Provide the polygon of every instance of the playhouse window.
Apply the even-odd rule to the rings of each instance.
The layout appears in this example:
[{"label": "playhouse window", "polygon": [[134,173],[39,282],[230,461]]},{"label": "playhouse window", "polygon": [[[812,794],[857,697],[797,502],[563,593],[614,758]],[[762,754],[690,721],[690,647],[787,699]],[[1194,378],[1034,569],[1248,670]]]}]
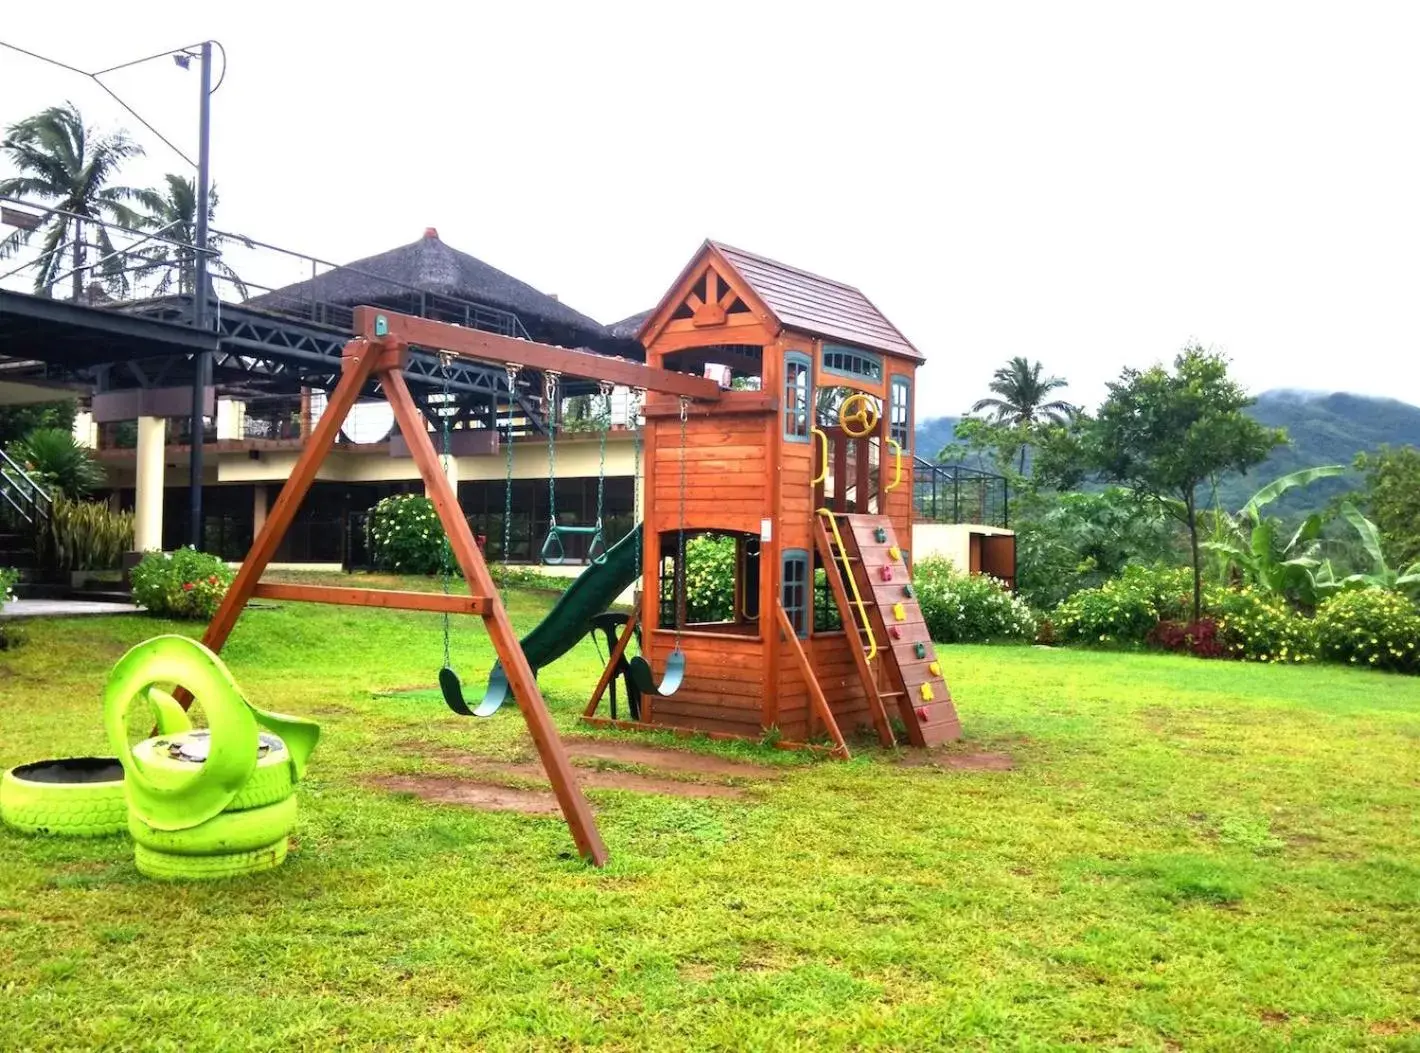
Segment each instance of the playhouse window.
[{"label": "playhouse window", "polygon": [[680,554],[680,535],[678,531],[665,531],[660,536],[661,556],[658,589],[658,628],[674,630],[679,619],[684,629],[729,633],[758,634],[759,540],[757,535],[738,532],[706,531],[687,532],[685,539],[685,565],[683,571],[677,566]]},{"label": "playhouse window", "polygon": [[813,628],[815,633],[840,632],[843,628],[840,614],[835,597],[829,584],[826,571],[821,564],[814,568],[813,589]]},{"label": "playhouse window", "polygon": [[875,383],[881,381],[883,374],[882,359],[878,356],[846,346],[825,344],[822,353],[823,368],[825,372],[860,380],[867,380]]},{"label": "playhouse window", "polygon": [[788,352],[785,357],[785,388],[783,409],[785,438],[790,441],[807,442],[810,436],[809,400],[812,385],[811,376],[811,361],[807,355],[796,352]]},{"label": "playhouse window", "polygon": [[910,410],[910,380],[907,376],[895,375],[891,378],[889,434],[892,439],[900,444],[905,451],[910,448],[909,438]]},{"label": "playhouse window", "polygon": [[808,616],[810,589],[808,573],[809,560],[807,551],[800,549],[788,549],[783,553],[782,586],[782,605],[798,637],[808,636]]}]

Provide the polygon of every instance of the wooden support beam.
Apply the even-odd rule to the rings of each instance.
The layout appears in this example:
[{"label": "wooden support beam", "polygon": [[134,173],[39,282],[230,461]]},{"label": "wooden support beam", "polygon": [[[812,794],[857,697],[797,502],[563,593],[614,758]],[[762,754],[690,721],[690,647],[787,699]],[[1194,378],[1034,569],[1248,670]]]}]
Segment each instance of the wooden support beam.
[{"label": "wooden support beam", "polygon": [[[342,359],[342,377],[329,397],[327,406],[289,476],[218,609],[201,641],[215,653],[221,650],[293,520],[322,463],[333,445],[338,432],[370,376],[379,356],[362,337],[347,342]],[[179,697],[186,707],[190,698]]]},{"label": "wooden support beam", "polygon": [[533,672],[464,515],[400,369],[392,368],[380,372],[380,382],[448,537],[452,551],[472,592],[490,599],[490,610],[484,617],[484,623],[562,811],[582,856],[598,866],[605,865],[608,855],[587,800],[572,771],[570,760],[541,694]]},{"label": "wooden support beam", "polygon": [[411,591],[321,586],[301,584],[259,582],[252,591],[253,598],[276,600],[462,614],[487,615],[491,609],[491,600],[487,597],[453,594],[449,595]]},{"label": "wooden support beam", "polygon": [[583,715],[588,718],[594,715],[606,690],[615,676],[618,664],[625,652],[638,624],[640,612],[638,605],[632,612],[610,655],[609,659]]},{"label": "wooden support beam", "polygon": [[[512,362],[529,369],[557,372],[567,376],[606,381],[626,386],[711,401],[719,400],[721,390],[715,381],[652,367],[628,360],[548,345],[361,305],[354,310],[354,331],[372,342],[388,340],[451,353],[454,357],[472,359],[501,366]],[[385,319],[387,335],[376,336],[376,316]]]},{"label": "wooden support beam", "polygon": [[850,759],[851,754],[815,674],[793,624],[781,603],[775,603],[779,627],[790,645],[790,651],[794,656],[807,687],[812,705],[829,735],[835,743],[835,754],[845,760]]}]

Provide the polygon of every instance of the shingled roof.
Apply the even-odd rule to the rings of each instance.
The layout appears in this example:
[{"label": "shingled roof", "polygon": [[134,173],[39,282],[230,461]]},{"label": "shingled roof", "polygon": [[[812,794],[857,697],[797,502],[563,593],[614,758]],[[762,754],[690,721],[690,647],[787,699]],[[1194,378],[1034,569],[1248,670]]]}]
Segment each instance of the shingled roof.
[{"label": "shingled roof", "polygon": [[248,306],[278,308],[293,302],[315,301],[346,306],[386,302],[420,292],[486,305],[516,314],[533,339],[569,346],[591,346],[600,350],[613,337],[600,323],[506,273],[443,242],[431,226],[418,241],[348,264],[308,280],[250,299]]},{"label": "shingled roof", "polygon": [[924,357],[863,293],[856,288],[722,243],[707,241],[740,275],[783,325],[829,339],[842,341],[923,361]]}]

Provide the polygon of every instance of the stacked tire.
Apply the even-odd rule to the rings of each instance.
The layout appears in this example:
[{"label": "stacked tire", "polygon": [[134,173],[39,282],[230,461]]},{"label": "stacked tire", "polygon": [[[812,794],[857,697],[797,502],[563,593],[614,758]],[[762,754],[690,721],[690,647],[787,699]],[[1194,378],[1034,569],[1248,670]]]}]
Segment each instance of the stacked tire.
[{"label": "stacked tire", "polygon": [[[275,735],[263,732],[258,737],[258,761],[251,775],[221,811],[202,822],[179,829],[161,829],[149,823],[135,810],[128,811],[127,828],[135,843],[135,863],[141,873],[151,878],[173,880],[210,879],[252,874],[278,867],[285,859],[297,812],[292,759],[285,743]],[[190,781],[207,759],[212,737],[205,729],[147,739],[133,747],[133,760],[155,786],[179,785]]]}]

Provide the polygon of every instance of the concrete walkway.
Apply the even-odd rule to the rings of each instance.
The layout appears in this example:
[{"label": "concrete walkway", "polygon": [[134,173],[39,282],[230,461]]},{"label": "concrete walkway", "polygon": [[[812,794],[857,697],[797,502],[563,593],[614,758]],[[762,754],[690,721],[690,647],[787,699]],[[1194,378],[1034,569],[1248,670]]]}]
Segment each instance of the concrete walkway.
[{"label": "concrete walkway", "polygon": [[21,619],[47,617],[63,617],[126,614],[138,612],[139,606],[129,603],[77,600],[21,599],[8,602],[0,612],[0,619]]}]

